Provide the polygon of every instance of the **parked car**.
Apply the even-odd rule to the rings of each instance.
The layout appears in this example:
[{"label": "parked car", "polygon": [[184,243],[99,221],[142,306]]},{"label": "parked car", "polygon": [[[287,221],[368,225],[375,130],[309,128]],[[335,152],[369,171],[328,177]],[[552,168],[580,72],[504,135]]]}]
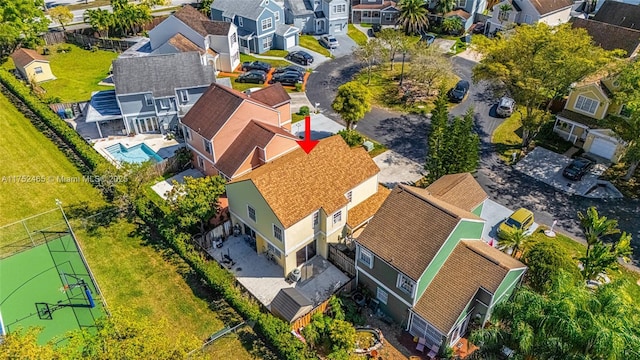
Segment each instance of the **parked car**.
[{"label": "parked car", "polygon": [[267,73],[271,70],[271,65],[267,63],[259,61],[254,61],[252,62],[243,62],[241,67],[242,71],[259,70],[263,71]]},{"label": "parked car", "polygon": [[376,33],[380,31],[381,31],[382,27],[381,24],[372,24],[372,27],[371,28],[374,33]]},{"label": "parked car", "polygon": [[515,102],[516,101],[511,98],[507,97],[502,97],[499,102],[497,106],[496,111],[497,115],[503,117],[508,117],[512,115],[515,108]]},{"label": "parked car", "polygon": [[260,70],[250,70],[238,76],[235,80],[236,82],[243,83],[252,83],[263,84],[266,80],[267,75],[264,71]]},{"label": "parked car", "polygon": [[299,64],[305,66],[312,64],[314,60],[313,55],[312,57],[309,53],[302,51],[293,51],[295,52],[291,52],[285,56],[285,59]]},{"label": "parked car", "polygon": [[286,72],[284,73],[280,73],[273,76],[269,83],[271,84],[276,83],[280,83],[283,85],[290,85],[294,86],[295,84],[303,82],[303,75],[297,72]]},{"label": "parked car", "polygon": [[460,80],[455,86],[455,87],[450,90],[448,94],[448,96],[451,102],[455,102],[458,103],[462,102],[468,91],[470,86],[469,82],[465,80]]},{"label": "parked car", "polygon": [[302,67],[295,65],[288,65],[290,66],[280,67],[275,69],[273,73],[273,75],[280,74],[278,73],[283,73],[293,71],[297,72],[303,75],[306,73],[306,69]]},{"label": "parked car", "polygon": [[422,34],[421,32],[421,41],[425,41],[428,46],[429,46],[435,41],[436,37],[436,35],[432,33],[423,32]]},{"label": "parked car", "polygon": [[529,229],[533,225],[534,221],[534,216],[532,212],[524,208],[520,208],[514,212],[506,219],[499,225],[497,232],[498,238],[503,239],[507,237],[515,231],[521,229],[525,231]]},{"label": "parked car", "polygon": [[339,43],[337,39],[332,35],[323,35],[319,40],[322,45],[329,49],[336,49],[339,45]]},{"label": "parked car", "polygon": [[589,169],[593,166],[594,162],[586,158],[582,157],[578,157],[572,161],[569,165],[567,165],[563,171],[562,175],[566,178],[572,180],[577,181],[581,180],[583,176],[587,173]]}]

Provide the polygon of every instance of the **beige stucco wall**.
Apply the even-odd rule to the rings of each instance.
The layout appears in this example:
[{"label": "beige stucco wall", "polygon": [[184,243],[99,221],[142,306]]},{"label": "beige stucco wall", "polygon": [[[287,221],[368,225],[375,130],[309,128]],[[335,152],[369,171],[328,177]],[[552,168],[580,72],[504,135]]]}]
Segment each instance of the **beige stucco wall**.
[{"label": "beige stucco wall", "polygon": [[[28,79],[32,79],[36,82],[40,82],[45,81],[56,79],[56,78],[52,72],[50,66],[48,62],[34,61],[23,68],[19,69]],[[35,69],[40,66],[43,72],[39,74],[35,74]]]},{"label": "beige stucco wall", "polygon": [[352,191],[352,202],[347,205],[348,209],[352,208],[356,206],[370,197],[376,193],[378,188],[378,178],[377,173],[376,175],[368,179],[362,183],[356,186]]},{"label": "beige stucco wall", "polygon": [[[566,109],[582,114],[586,115],[595,119],[603,119],[607,112],[608,104],[609,100],[602,92],[596,84],[589,84],[575,89],[569,94],[566,105]],[[599,101],[599,105],[594,114],[590,114],[575,107],[579,95],[585,96],[584,97]]]}]

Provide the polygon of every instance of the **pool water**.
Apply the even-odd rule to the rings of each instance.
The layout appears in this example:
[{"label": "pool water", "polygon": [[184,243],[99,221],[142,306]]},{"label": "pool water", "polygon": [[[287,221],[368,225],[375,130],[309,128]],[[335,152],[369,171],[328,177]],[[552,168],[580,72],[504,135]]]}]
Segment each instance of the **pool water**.
[{"label": "pool water", "polygon": [[163,159],[157,153],[144,143],[133,146],[128,148],[119,142],[118,144],[109,146],[105,150],[117,160],[121,162],[136,163],[142,163],[149,160],[156,162],[161,162]]}]

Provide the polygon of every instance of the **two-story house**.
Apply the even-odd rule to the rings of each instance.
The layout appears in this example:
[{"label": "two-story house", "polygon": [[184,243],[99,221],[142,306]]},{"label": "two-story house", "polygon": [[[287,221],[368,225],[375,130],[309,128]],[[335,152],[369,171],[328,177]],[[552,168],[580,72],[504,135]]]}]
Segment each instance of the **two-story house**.
[{"label": "two-story house", "polygon": [[624,51],[627,58],[635,58],[640,50],[640,30],[633,29],[589,19],[576,18],[574,17],[571,22],[573,28],[580,28],[586,30],[593,40],[594,43],[606,50],[614,50],[619,49]]},{"label": "two-story house", "polygon": [[356,239],[356,262],[357,282],[369,289],[374,302],[378,308],[403,326],[412,335],[426,340],[427,348],[455,345],[466,332],[470,322],[485,323],[496,304],[508,298],[521,279],[526,270],[526,265],[481,241],[485,221],[479,217],[487,195],[470,174],[452,174],[441,178],[425,189],[400,185],[393,190],[361,235]]},{"label": "two-story house", "polygon": [[212,66],[206,65],[202,66],[199,52],[182,52],[174,54],[124,58],[119,58],[113,61],[112,65],[116,99],[127,133],[163,133],[177,130],[179,118],[183,116],[215,80],[215,74]]},{"label": "two-story house", "polygon": [[499,31],[517,24],[534,24],[540,22],[553,26],[566,23],[571,19],[571,12],[574,5],[573,1],[569,0],[504,0],[494,5],[492,9],[491,17],[487,22],[485,28],[485,34],[494,34]]},{"label": "two-story house", "polygon": [[338,134],[320,141],[308,155],[301,148],[289,153],[227,184],[226,188],[232,222],[241,225],[243,231],[256,239],[256,248],[259,253],[270,252],[283,269],[283,276],[286,276],[316,255],[328,258],[328,244],[337,243],[351,232],[367,224],[390,191],[377,184],[379,169],[363,148],[350,148]]},{"label": "two-story house", "polygon": [[238,29],[240,52],[261,54],[271,49],[280,49],[287,50],[299,44],[298,37],[299,29],[285,23],[283,7],[273,0],[215,0],[211,6],[211,16],[213,20],[229,22],[235,24]]},{"label": "two-story house", "polygon": [[233,23],[220,21],[212,21],[189,4],[174,13],[151,30],[149,32],[152,54],[164,54],[194,51],[200,52],[202,65],[211,64],[217,71],[232,72],[237,68],[240,62],[237,28]]},{"label": "two-story house", "polygon": [[640,8],[638,0],[627,0],[623,1],[607,0],[598,0],[596,7],[597,10],[593,20],[636,30],[640,30]]},{"label": "two-story house", "polygon": [[369,24],[396,25],[399,14],[399,9],[396,1],[388,0],[352,0],[351,9],[351,19],[354,24]]},{"label": "two-story house", "polygon": [[284,4],[285,20],[287,24],[292,24],[303,33],[314,34],[342,34],[347,32],[347,27],[349,16],[349,0],[285,0]]},{"label": "two-story house", "polygon": [[565,139],[584,149],[584,151],[601,157],[615,163],[620,159],[623,154],[626,145],[610,128],[609,122],[618,116],[625,117],[630,115],[624,104],[615,103],[612,92],[617,86],[615,77],[607,78],[587,79],[574,87],[568,97],[564,109],[556,115],[556,120],[554,126],[554,131]]},{"label": "two-story house", "polygon": [[298,148],[297,142],[298,138],[289,132],[291,125],[290,97],[279,83],[252,92],[248,95],[228,87],[215,84],[211,85],[196,103],[185,117],[181,119],[186,145],[193,152],[194,166],[207,175],[220,175],[228,179],[234,179],[262,165]]}]

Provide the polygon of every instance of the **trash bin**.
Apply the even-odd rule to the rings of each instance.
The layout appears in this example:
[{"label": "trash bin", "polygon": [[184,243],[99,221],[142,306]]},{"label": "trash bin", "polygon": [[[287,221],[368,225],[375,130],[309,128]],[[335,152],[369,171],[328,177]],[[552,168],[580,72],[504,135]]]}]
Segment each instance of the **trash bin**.
[{"label": "trash bin", "polygon": [[57,113],[62,119],[66,119],[66,116],[65,109],[59,109],[57,112]]}]

